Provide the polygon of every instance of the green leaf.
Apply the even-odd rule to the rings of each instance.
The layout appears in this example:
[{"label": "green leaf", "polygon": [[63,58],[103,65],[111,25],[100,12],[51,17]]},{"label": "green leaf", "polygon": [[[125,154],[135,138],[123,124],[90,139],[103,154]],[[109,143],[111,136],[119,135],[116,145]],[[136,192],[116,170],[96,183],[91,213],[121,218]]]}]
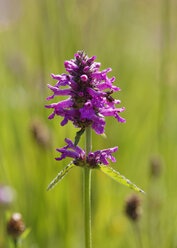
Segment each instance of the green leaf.
[{"label": "green leaf", "polygon": [[21,240],[27,239],[26,238],[29,234],[31,231],[31,229],[30,228],[26,228],[25,230],[20,237],[20,241]]},{"label": "green leaf", "polygon": [[76,133],[74,145],[75,147],[79,142],[81,137],[85,131],[85,128],[82,128],[81,130]]},{"label": "green leaf", "polygon": [[127,180],[124,176],[120,175],[120,173],[116,171],[112,168],[108,166],[102,165],[98,165],[98,169],[99,169],[107,175],[111,177],[113,179],[121,184],[122,184],[132,189],[134,189],[134,190],[145,194],[145,192],[139,188],[128,179]]},{"label": "green leaf", "polygon": [[74,163],[72,162],[66,166],[52,181],[47,188],[47,190],[49,190],[53,188],[60,180],[61,182],[61,178],[62,180],[63,178],[69,171],[71,169],[76,165],[72,164]]}]

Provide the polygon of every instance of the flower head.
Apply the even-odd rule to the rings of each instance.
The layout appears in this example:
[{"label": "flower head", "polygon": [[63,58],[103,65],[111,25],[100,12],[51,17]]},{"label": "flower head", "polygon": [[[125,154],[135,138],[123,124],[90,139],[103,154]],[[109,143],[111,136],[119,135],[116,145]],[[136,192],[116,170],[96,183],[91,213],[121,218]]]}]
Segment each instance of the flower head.
[{"label": "flower head", "polygon": [[[65,61],[64,65],[66,70],[68,74],[57,75],[51,74],[52,78],[58,80],[55,86],[48,85],[49,89],[53,90],[53,95],[47,98],[48,101],[59,95],[65,96],[69,96],[69,98],[63,101],[46,105],[46,108],[51,108],[55,111],[48,117],[51,119],[56,115],[62,116],[64,118],[61,123],[62,126],[66,125],[69,120],[72,121],[75,127],[83,129],[89,126],[92,126],[96,133],[100,134],[104,133],[105,121],[104,116],[113,116],[120,122],[125,122],[125,119],[119,116],[120,112],[124,111],[124,108],[116,108],[115,105],[120,103],[120,101],[115,99],[111,96],[114,91],[119,91],[120,89],[112,84],[115,80],[115,77],[108,79],[107,73],[111,71],[111,68],[101,71],[99,71],[101,64],[93,61],[97,58],[94,56],[90,58],[83,52],[79,52],[75,54],[75,59],[71,59],[70,61]],[[68,86],[68,88],[61,88],[64,86]]]},{"label": "flower head", "polygon": [[139,196],[134,194],[127,197],[129,198],[126,199],[126,203],[125,210],[127,217],[128,217],[133,221],[137,221],[141,215],[142,213],[141,204],[141,200]]},{"label": "flower head", "polygon": [[25,226],[23,221],[22,219],[22,215],[19,213],[13,213],[10,219],[7,224],[7,232],[12,238],[16,240],[25,230]]},{"label": "flower head", "polygon": [[87,157],[86,154],[84,150],[83,150],[79,147],[74,145],[74,143],[69,139],[65,139],[65,142],[68,144],[62,148],[56,150],[61,153],[61,157],[55,159],[57,160],[61,160],[67,157],[74,158],[73,163],[78,166],[83,166],[86,164],[88,166],[93,168],[100,164],[108,165],[110,163],[106,160],[109,158],[112,162],[115,162],[116,160],[111,154],[117,151],[118,147],[111,148],[88,153]]}]

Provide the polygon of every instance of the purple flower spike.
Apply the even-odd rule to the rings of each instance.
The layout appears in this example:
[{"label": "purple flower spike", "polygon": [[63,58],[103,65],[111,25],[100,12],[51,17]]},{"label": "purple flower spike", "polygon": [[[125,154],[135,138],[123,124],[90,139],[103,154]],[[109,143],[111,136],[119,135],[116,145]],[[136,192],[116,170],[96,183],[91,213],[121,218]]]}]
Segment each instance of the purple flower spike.
[{"label": "purple flower spike", "polygon": [[[98,135],[104,133],[105,123],[104,116],[113,116],[120,122],[125,122],[125,120],[117,114],[125,110],[122,108],[116,108],[115,105],[120,103],[120,100],[116,100],[111,96],[114,91],[120,91],[120,89],[114,85],[115,77],[108,79],[107,73],[111,71],[111,68],[99,71],[101,64],[96,62],[95,61],[96,57],[94,56],[90,58],[82,51],[80,51],[75,54],[75,58],[69,61],[65,61],[64,65],[66,70],[68,74],[57,75],[51,74],[53,79],[57,80],[57,82],[54,86],[48,85],[48,88],[52,90],[53,95],[48,97],[47,100],[50,100],[57,96],[69,96],[68,100],[61,101],[57,103],[53,103],[44,107],[51,108],[55,111],[48,117],[51,119],[56,115],[63,117],[61,124],[62,126],[66,124],[69,120],[73,122],[74,126],[83,130],[90,125]],[[70,88],[62,88],[66,86]]]},{"label": "purple flower spike", "polygon": [[113,162],[116,162],[116,160],[111,154],[117,151],[118,147],[111,148],[88,153],[88,156],[86,157],[85,151],[80,148],[81,147],[75,146],[74,146],[73,142],[69,139],[65,139],[65,142],[68,144],[62,148],[56,150],[61,153],[61,157],[55,159],[59,161],[67,157],[75,159],[73,161],[73,163],[78,166],[83,166],[87,164],[87,166],[94,168],[98,165],[101,164],[108,165],[109,163],[107,159],[109,159]]}]

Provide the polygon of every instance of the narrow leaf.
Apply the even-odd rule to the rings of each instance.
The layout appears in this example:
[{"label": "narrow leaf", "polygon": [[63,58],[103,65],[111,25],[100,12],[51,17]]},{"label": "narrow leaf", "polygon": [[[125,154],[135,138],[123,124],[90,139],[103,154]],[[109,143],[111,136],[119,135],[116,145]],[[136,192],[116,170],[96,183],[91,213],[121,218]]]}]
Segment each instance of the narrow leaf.
[{"label": "narrow leaf", "polygon": [[31,231],[31,230],[32,229],[29,228],[25,229],[25,230],[20,237],[20,240],[25,240],[27,236],[28,236]]},{"label": "narrow leaf", "polygon": [[72,164],[74,163],[72,162],[66,166],[53,180],[49,185],[47,188],[47,190],[49,190],[53,188],[60,180],[61,182],[61,178],[62,180],[63,178],[69,171],[71,169],[76,165]]},{"label": "narrow leaf", "polygon": [[128,179],[127,180],[124,176],[120,175],[120,173],[116,171],[112,168],[108,166],[103,165],[99,165],[98,168],[99,169],[107,175],[111,177],[114,180],[132,189],[134,189],[134,190],[145,194],[145,192],[139,188]]},{"label": "narrow leaf", "polygon": [[79,142],[81,137],[85,131],[85,128],[82,128],[81,130],[76,133],[74,145],[75,147]]}]

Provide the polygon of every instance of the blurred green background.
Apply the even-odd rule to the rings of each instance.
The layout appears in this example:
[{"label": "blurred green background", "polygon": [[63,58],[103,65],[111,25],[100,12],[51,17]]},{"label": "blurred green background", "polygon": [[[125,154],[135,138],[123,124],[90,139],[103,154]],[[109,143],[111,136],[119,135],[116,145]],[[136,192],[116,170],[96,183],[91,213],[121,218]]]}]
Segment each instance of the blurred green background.
[{"label": "blurred green background", "polygon": [[[5,233],[5,224],[2,220],[7,213],[18,212],[22,213],[25,225],[32,230],[23,243],[23,247],[38,248],[58,247],[67,248],[82,248],[84,244],[82,196],[82,169],[75,168],[50,192],[46,192],[46,187],[59,171],[66,165],[67,161],[57,162],[54,158],[57,154],[54,150],[63,146],[65,137],[73,139],[76,131],[70,123],[64,127],[60,126],[61,117],[50,120],[46,119],[51,111],[44,108],[46,97],[52,94],[46,87],[47,83],[54,83],[50,77],[50,73],[59,74],[64,73],[64,61],[73,58],[77,50],[85,50],[91,58],[94,54],[102,64],[101,70],[112,66],[112,71],[109,76],[117,76],[116,84],[123,90],[113,95],[122,101],[121,106],[125,106],[126,110],[121,116],[126,118],[126,124],[121,124],[112,118],[108,118],[106,128],[107,140],[93,132],[93,150],[111,147],[118,145],[119,149],[116,156],[117,163],[112,166],[147,192],[145,196],[141,195],[143,213],[138,223],[131,223],[125,215],[125,198],[134,192],[116,183],[98,171],[92,171],[92,209],[93,247],[111,248],[150,247],[173,248],[177,247],[177,189],[176,185],[177,179],[177,106],[176,102],[177,96],[177,2],[173,0],[94,0],[24,0],[0,0],[0,155],[0,184],[12,186],[17,193],[13,203],[7,210],[0,208],[0,238],[0,248],[7,248],[11,244]],[[160,168],[160,172],[152,175],[152,167],[156,163]],[[84,136],[80,144],[84,147]]]}]

